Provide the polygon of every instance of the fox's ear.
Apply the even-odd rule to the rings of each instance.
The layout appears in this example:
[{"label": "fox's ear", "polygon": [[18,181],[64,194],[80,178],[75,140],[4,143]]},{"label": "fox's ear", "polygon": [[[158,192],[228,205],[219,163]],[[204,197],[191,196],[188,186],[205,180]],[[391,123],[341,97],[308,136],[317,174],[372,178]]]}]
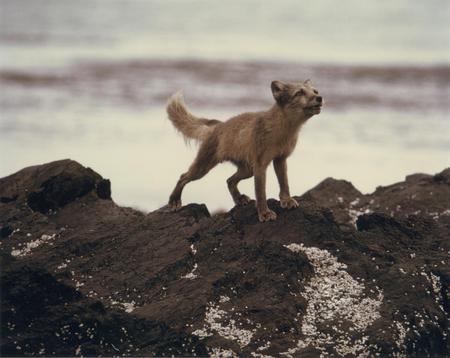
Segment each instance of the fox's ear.
[{"label": "fox's ear", "polygon": [[312,81],[310,79],[306,79],[308,80],[304,81],[304,85],[307,86],[312,87],[313,85]]},{"label": "fox's ear", "polygon": [[284,106],[287,102],[289,98],[289,95],[287,91],[287,85],[281,81],[272,81],[271,86],[272,93],[274,98],[276,101],[280,106]]}]

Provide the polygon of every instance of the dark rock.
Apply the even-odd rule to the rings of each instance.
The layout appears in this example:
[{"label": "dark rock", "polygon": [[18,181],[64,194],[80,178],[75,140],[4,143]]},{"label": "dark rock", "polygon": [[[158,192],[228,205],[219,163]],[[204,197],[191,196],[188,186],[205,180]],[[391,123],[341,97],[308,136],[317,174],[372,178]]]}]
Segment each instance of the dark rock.
[{"label": "dark rock", "polygon": [[322,200],[328,197],[328,199],[337,196],[341,196],[346,199],[356,198],[362,195],[351,183],[345,180],[338,180],[331,178],[327,178],[320,183],[315,187],[304,194],[304,197],[310,197],[315,199]]},{"label": "dark rock", "polygon": [[39,166],[35,166],[24,169],[15,174],[0,180],[0,195],[3,203],[6,203],[19,200],[18,205],[25,201],[28,206],[33,210],[46,214],[47,212],[56,210],[79,198],[91,193],[96,193],[99,198],[106,199],[111,199],[110,181],[104,179],[89,168],[85,168],[76,162],[69,160],[62,160]]},{"label": "dark rock", "polygon": [[26,266],[9,267],[2,272],[1,280],[2,288],[2,338],[1,353],[8,356],[25,355],[65,356],[84,355],[88,356],[109,355],[116,355],[120,352],[126,353],[135,352],[141,355],[155,355],[159,356],[170,355],[206,355],[207,351],[204,346],[196,337],[192,337],[181,331],[173,331],[163,323],[150,321],[134,317],[113,309],[106,309],[101,302],[85,298],[74,288],[59,282],[51,275],[43,269],[30,267]]},{"label": "dark rock", "polygon": [[9,203],[15,201],[17,199],[18,195],[13,195],[15,196],[9,197],[4,196],[0,197],[0,203]]},{"label": "dark rock", "polygon": [[204,218],[209,218],[210,214],[205,204],[189,204],[185,206],[178,212],[180,216],[188,218],[192,218],[197,222]]},{"label": "dark rock", "polygon": [[93,178],[89,176],[75,177],[64,173],[51,178],[43,183],[37,191],[30,192],[27,197],[27,203],[31,209],[42,213],[46,213],[51,210],[55,210],[87,194],[95,188],[95,182]]},{"label": "dark rock", "polygon": [[342,229],[346,229],[352,221],[352,219],[349,214],[348,208],[352,205],[351,203],[358,201],[364,195],[356,189],[350,182],[343,180],[336,180],[332,178],[327,178],[312,189],[303,194],[300,199],[301,200],[311,201],[330,210],[329,213],[334,216],[335,220],[340,224]]},{"label": "dark rock", "polygon": [[2,226],[0,229],[0,238],[6,238],[10,236],[12,234],[13,230],[10,226],[6,225],[7,226]]},{"label": "dark rock", "polygon": [[101,179],[96,185],[96,191],[99,198],[102,199],[108,200],[111,199],[111,184],[110,180],[106,179]]},{"label": "dark rock", "polygon": [[450,184],[450,168],[445,170],[440,173],[436,174],[433,178],[433,179],[435,182],[439,182],[447,184]]},{"label": "dark rock", "polygon": [[175,214],[162,209],[146,214],[116,205],[111,199],[110,183],[91,170],[68,160],[25,169],[0,181],[0,197],[16,199],[0,202],[0,227],[8,233],[1,242],[2,276],[2,333],[1,354],[6,355],[84,355],[207,356],[253,355],[318,357],[321,353],[333,356],[445,356],[450,349],[448,336],[450,309],[450,241],[450,168],[434,176],[423,174],[411,175],[403,182],[379,188],[372,194],[363,195],[348,182],[329,178],[299,198],[300,208],[284,211],[276,200],[268,200],[269,207],[279,215],[276,222],[259,223],[253,203],[211,216],[205,205],[188,204]]},{"label": "dark rock", "polygon": [[414,173],[416,174],[407,175],[405,179],[406,182],[411,183],[422,181],[422,180],[425,181],[429,180],[432,176],[428,174],[420,173]]},{"label": "dark rock", "polygon": [[381,234],[387,230],[396,230],[407,235],[413,235],[413,231],[408,229],[408,226],[392,217],[384,214],[364,214],[359,216],[358,216],[356,224],[359,231],[377,231]]}]

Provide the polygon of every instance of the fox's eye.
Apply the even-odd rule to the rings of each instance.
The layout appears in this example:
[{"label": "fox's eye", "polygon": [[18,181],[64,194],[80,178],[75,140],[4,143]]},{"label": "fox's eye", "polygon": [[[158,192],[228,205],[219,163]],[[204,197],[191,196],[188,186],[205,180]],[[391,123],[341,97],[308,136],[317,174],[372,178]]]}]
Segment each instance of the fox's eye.
[{"label": "fox's eye", "polygon": [[305,93],[303,89],[299,90],[299,91],[295,93],[294,97],[303,96]]},{"label": "fox's eye", "polygon": [[316,90],[312,91],[316,94],[318,94],[318,91]]}]

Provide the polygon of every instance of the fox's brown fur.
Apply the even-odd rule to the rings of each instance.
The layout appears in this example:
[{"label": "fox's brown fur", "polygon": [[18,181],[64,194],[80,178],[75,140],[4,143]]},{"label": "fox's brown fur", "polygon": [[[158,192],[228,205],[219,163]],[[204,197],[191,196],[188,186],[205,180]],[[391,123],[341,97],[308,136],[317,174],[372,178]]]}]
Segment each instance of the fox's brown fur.
[{"label": "fox's brown fur", "polygon": [[194,139],[201,143],[197,156],[187,172],[182,174],[169,199],[169,206],[173,211],[181,208],[181,196],[183,188],[188,182],[199,179],[209,172],[217,164],[224,161],[232,161],[237,167],[237,172],[227,180],[229,190],[236,205],[244,205],[251,201],[249,197],[240,193],[237,187],[238,181],[255,176],[255,185],[256,205],[260,221],[276,220],[276,214],[267,207],[265,188],[266,178],[266,169],[272,160],[280,187],[280,203],[283,208],[293,208],[298,207],[297,201],[290,196],[287,173],[286,159],[294,150],[300,128],[312,115],[320,113],[322,99],[309,80],[302,83],[286,83],[279,81],[273,81],[271,87],[276,103],[267,111],[240,114],[224,122],[195,117],[187,110],[181,94],[177,93],[168,100],[167,111],[168,115],[174,126],[188,139]]}]

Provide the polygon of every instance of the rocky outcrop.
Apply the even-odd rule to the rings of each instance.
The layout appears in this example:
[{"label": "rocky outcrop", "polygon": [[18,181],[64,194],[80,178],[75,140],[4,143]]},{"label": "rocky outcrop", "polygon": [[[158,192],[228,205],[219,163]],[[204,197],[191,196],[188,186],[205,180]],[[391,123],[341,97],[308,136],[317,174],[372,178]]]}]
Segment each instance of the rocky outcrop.
[{"label": "rocky outcrop", "polygon": [[26,168],[8,177],[2,179],[2,184],[0,187],[0,203],[9,203],[17,200],[22,201],[26,200],[29,207],[34,211],[38,211],[45,214],[62,207],[78,198],[83,196],[91,192],[95,192],[100,199],[111,199],[110,181],[106,180],[89,168],[81,170],[80,165],[74,161],[68,160],[61,160],[42,166],[35,166]]},{"label": "rocky outcrop", "polygon": [[268,204],[278,215],[278,221],[260,224],[253,205],[233,208],[230,212],[211,216],[204,205],[190,204],[173,214],[161,209],[148,214],[118,206],[111,200],[109,182],[93,171],[68,160],[28,168],[0,180],[0,217],[2,264],[2,355],[80,355],[211,356],[298,357],[375,355],[388,356],[445,356],[450,349],[448,335],[450,311],[449,283],[450,279],[450,168],[434,176],[422,174],[407,177],[404,182],[377,189],[373,194],[363,195],[348,182],[327,179],[298,199],[300,208],[288,211],[280,208],[277,201],[271,199]]}]

